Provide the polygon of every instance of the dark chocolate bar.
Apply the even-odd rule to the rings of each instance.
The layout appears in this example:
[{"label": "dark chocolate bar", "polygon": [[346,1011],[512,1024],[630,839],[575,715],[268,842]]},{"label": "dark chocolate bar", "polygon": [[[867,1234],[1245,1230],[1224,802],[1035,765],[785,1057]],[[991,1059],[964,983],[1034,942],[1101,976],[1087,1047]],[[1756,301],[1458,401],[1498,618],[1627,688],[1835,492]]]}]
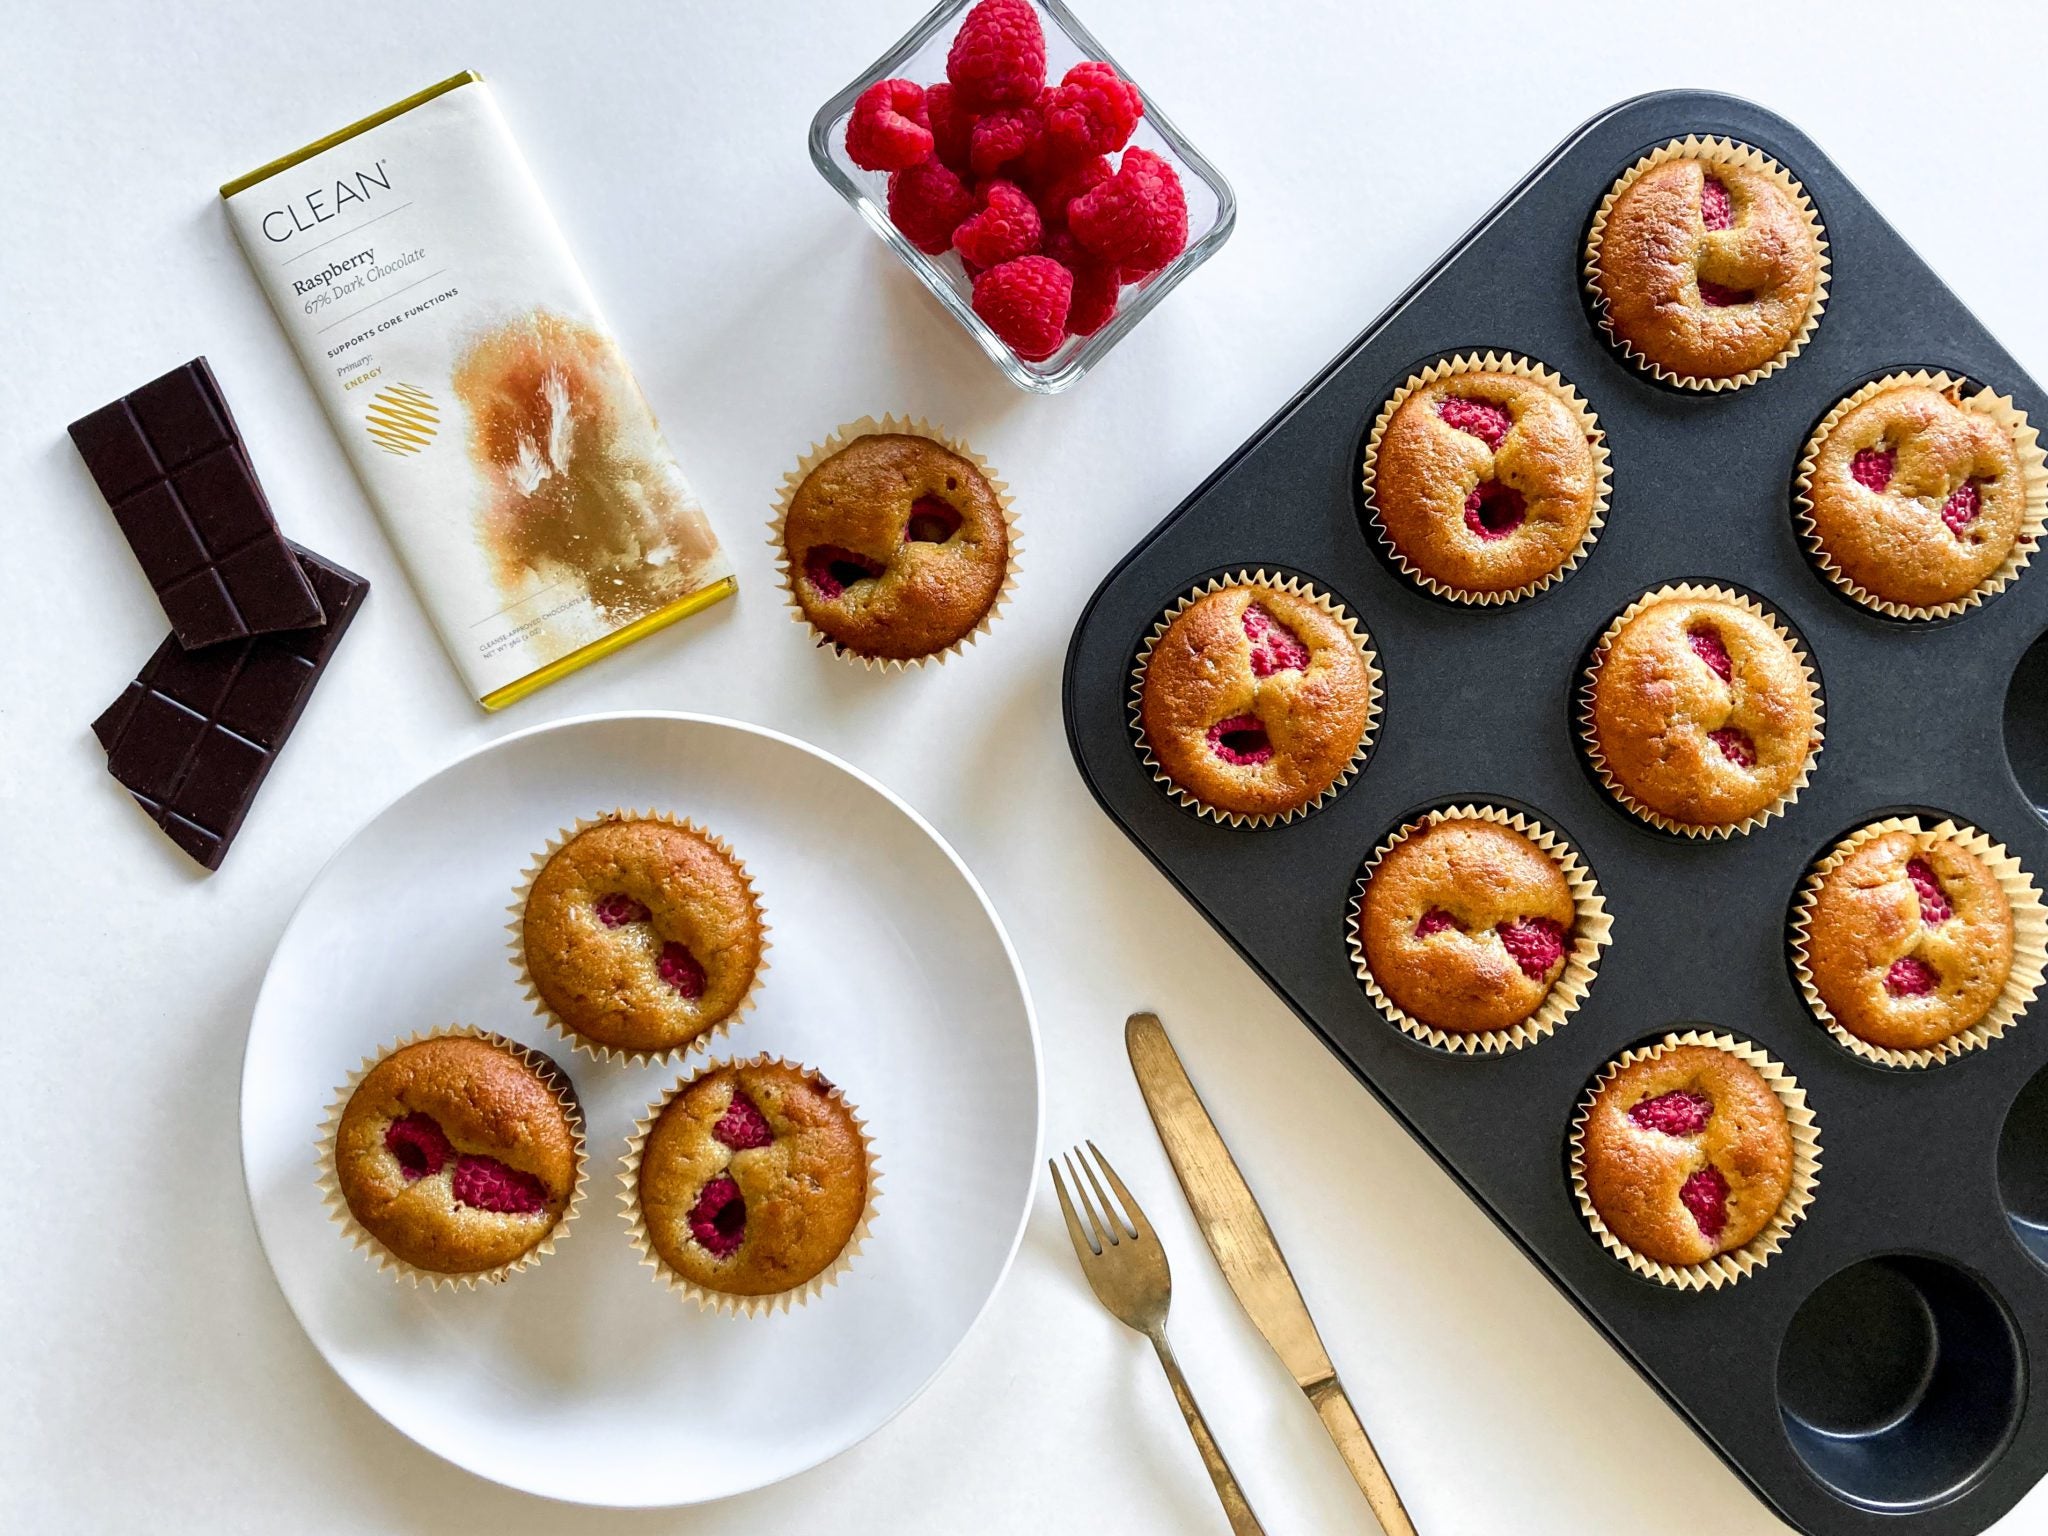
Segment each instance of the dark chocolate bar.
[{"label": "dark chocolate bar", "polygon": [[288,549],[326,612],[324,624],[188,651],[168,636],[123,693],[92,725],[108,755],[108,769],[181,849],[209,870],[219,868],[277,753],[281,750],[368,590],[368,581],[293,543]]},{"label": "dark chocolate bar", "polygon": [[190,649],[271,632],[321,625],[321,606],[278,528],[217,383],[202,356],[71,424],[69,431],[160,601],[180,646]]}]

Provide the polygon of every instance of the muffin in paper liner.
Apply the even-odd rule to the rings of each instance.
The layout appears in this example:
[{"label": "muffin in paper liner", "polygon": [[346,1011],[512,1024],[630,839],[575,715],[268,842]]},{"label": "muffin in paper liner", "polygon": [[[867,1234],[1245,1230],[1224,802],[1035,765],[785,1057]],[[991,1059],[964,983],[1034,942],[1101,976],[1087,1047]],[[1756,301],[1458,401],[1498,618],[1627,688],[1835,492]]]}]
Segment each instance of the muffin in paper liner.
[{"label": "muffin in paper liner", "polygon": [[709,1061],[676,1081],[654,1101],[636,1123],[621,1163],[619,1199],[632,1246],[640,1253],[640,1265],[655,1270],[657,1279],[673,1292],[696,1302],[700,1309],[731,1315],[760,1316],[805,1305],[839,1280],[856,1259],[871,1231],[880,1195],[881,1166],[865,1122],[836,1083],[828,1095],[847,1110],[860,1137],[866,1159],[866,1205],[840,1253],[826,1268],[799,1286],[767,1295],[745,1296],[711,1290],[677,1273],[660,1257],[648,1233],[639,1199],[639,1172],[648,1134],[671,1101],[700,1078],[720,1069],[776,1065],[811,1074],[816,1070],[784,1057],[762,1053],[750,1058]]},{"label": "muffin in paper liner", "polygon": [[[1022,555],[1022,530],[1007,483],[995,474],[988,461],[965,441],[926,421],[888,414],[879,419],[867,415],[835,428],[821,443],[813,443],[794,468],[786,473],[778,493],[768,541],[775,554],[776,569],[792,619],[813,636],[817,646],[870,670],[896,671],[946,662],[987,633],[1012,598]],[[1007,531],[1006,569],[1002,585],[979,621],[956,641],[926,655],[904,658],[873,657],[844,645],[819,631],[804,611],[795,593],[796,572],[788,556],[785,525],[796,493],[814,469],[861,438],[873,435],[902,435],[926,438],[969,462],[980,472],[995,494]]]},{"label": "muffin in paper liner", "polygon": [[[1630,1049],[1606,1064],[1580,1101],[1572,1125],[1570,1141],[1570,1176],[1576,1203],[1584,1220],[1605,1248],[1643,1278],[1681,1290],[1701,1291],[1731,1284],[1765,1267],[1813,1202],[1818,1182],[1821,1152],[1817,1121],[1796,1078],[1759,1048],[1724,1033],[1690,1030],[1668,1035],[1653,1045]],[[1726,1051],[1756,1069],[1784,1105],[1793,1144],[1793,1165],[1787,1194],[1771,1221],[1749,1243],[1698,1264],[1679,1266],[1659,1263],[1627,1246],[1606,1224],[1592,1202],[1585,1167],[1584,1136],[1597,1094],[1618,1071],[1682,1046],[1706,1046]]]},{"label": "muffin in paper liner", "polygon": [[[1825,740],[1824,698],[1806,646],[1769,610],[1748,595],[1723,586],[1681,582],[1657,587],[1633,601],[1604,629],[1580,678],[1579,724],[1581,744],[1600,783],[1614,801],[1636,817],[1667,832],[1698,839],[1725,838],[1755,830],[1787,811],[1810,780]],[[1769,806],[1738,823],[1700,824],[1681,822],[1658,813],[1632,797],[1615,776],[1600,747],[1594,717],[1594,683],[1611,644],[1626,624],[1647,608],[1668,599],[1717,600],[1730,603],[1769,623],[1794,653],[1804,676],[1814,712],[1814,741],[1798,777],[1788,790]]]},{"label": "muffin in paper liner", "polygon": [[[1808,194],[1798,180],[1767,154],[1726,137],[1689,135],[1683,139],[1670,141],[1640,158],[1614,182],[1595,210],[1584,249],[1583,278],[1601,331],[1608,341],[1637,367],[1665,384],[1691,391],[1723,392],[1752,384],[1782,369],[1807,346],[1825,310],[1831,273],[1831,258],[1824,228]],[[1610,214],[1615,201],[1646,172],[1673,159],[1694,159],[1763,172],[1791,195],[1815,237],[1818,267],[1813,297],[1801,329],[1778,355],[1759,367],[1724,377],[1703,377],[1680,374],[1648,358],[1618,333],[1611,321],[1600,279],[1600,256]]]},{"label": "muffin in paper liner", "polygon": [[[770,966],[771,932],[763,902],[746,867],[725,839],[691,820],[658,810],[634,810],[621,807],[562,827],[532,857],[515,888],[507,927],[509,956],[525,996],[536,1017],[574,1050],[601,1062],[634,1065],[677,1062],[716,1039],[756,1006],[763,979]],[[685,1042],[658,1052],[617,1047],[586,1039],[547,1005],[526,964],[524,940],[524,912],[533,884],[555,854],[577,836],[590,828],[616,821],[658,821],[702,837],[731,863],[752,899],[761,937],[761,951],[749,989],[730,1011]]]},{"label": "muffin in paper liner", "polygon": [[[1986,1047],[2013,1026],[2038,995],[2048,968],[2048,914],[2037,886],[2015,856],[1981,830],[1946,817],[1930,828],[1919,816],[1893,816],[1864,825],[1838,842],[1805,876],[1796,894],[1790,931],[1791,958],[1799,989],[1813,1015],[1845,1049],[1874,1064],[1907,1069],[1937,1066],[1967,1052]],[[2005,987],[1985,1018],[1932,1047],[1910,1050],[1883,1047],[1861,1039],[1834,1017],[1818,991],[1809,961],[1808,941],[1811,918],[1821,887],[1832,872],[1870,840],[1896,831],[1957,842],[1988,866],[2006,897],[2013,925],[2013,956]]]},{"label": "muffin in paper liner", "polygon": [[[1502,1053],[1536,1043],[1563,1026],[1581,1005],[1596,976],[1601,953],[1611,942],[1612,919],[1592,874],[1571,843],[1533,817],[1497,806],[1470,803],[1433,809],[1397,828],[1374,849],[1354,882],[1347,910],[1347,942],[1357,977],[1382,1016],[1412,1038],[1444,1051],[1459,1054]],[[1383,990],[1368,965],[1362,929],[1363,905],[1368,884],[1383,859],[1402,841],[1445,820],[1488,821],[1524,835],[1557,864],[1571,891],[1576,915],[1564,969],[1532,1015],[1507,1030],[1451,1032],[1428,1024],[1401,1009]]]},{"label": "muffin in paper liner", "polygon": [[[362,1059],[337,1090],[315,1142],[318,1187],[331,1219],[342,1227],[351,1244],[392,1278],[432,1289],[473,1289],[480,1283],[500,1283],[551,1254],[578,1213],[589,1177],[585,1119],[574,1084],[565,1071],[546,1054],[499,1034],[468,1025],[452,1024],[415,1032]],[[511,1052],[543,1078],[554,1091],[571,1123],[577,1172],[575,1184],[557,1222],[540,1242],[511,1262],[491,1270],[466,1273],[444,1273],[421,1268],[399,1257],[358,1221],[341,1191],[334,1162],[341,1120],[360,1082],[373,1068],[403,1048],[426,1041],[449,1037],[476,1038]]]},{"label": "muffin in paper liner", "polygon": [[[1435,596],[1471,606],[1505,605],[1549,588],[1578,569],[1599,537],[1610,502],[1612,466],[1605,435],[1592,408],[1561,373],[1512,352],[1463,353],[1435,363],[1408,377],[1382,405],[1369,434],[1362,465],[1362,489],[1372,517],[1375,535],[1390,561],[1410,580]],[[1382,440],[1396,412],[1417,391],[1448,377],[1477,372],[1506,373],[1543,382],[1580,421],[1594,462],[1596,485],[1590,520],[1575,549],[1563,563],[1539,579],[1505,591],[1470,591],[1446,584],[1417,567],[1400,550],[1380,518],[1375,495],[1377,457]]]},{"label": "muffin in paper liner", "polygon": [[[1128,712],[1134,743],[1148,772],[1178,803],[1202,816],[1236,828],[1262,828],[1302,818],[1331,801],[1358,775],[1371,751],[1381,711],[1381,674],[1370,637],[1344,605],[1306,580],[1291,576],[1269,574],[1263,569],[1241,569],[1217,576],[1183,595],[1156,620],[1134,660]],[[1248,816],[1209,804],[1173,780],[1165,771],[1152,750],[1143,726],[1143,702],[1146,673],[1153,649],[1175,620],[1197,601],[1213,593],[1241,586],[1263,586],[1283,591],[1321,607],[1343,627],[1356,644],[1365,665],[1368,690],[1365,725],[1359,743],[1344,771],[1311,802],[1289,811]]]},{"label": "muffin in paper liner", "polygon": [[[1951,618],[1969,611],[2017,580],[2027,567],[2048,523],[2048,452],[2044,452],[2039,433],[2011,398],[1984,387],[1966,396],[1962,393],[1969,381],[1946,372],[1923,370],[1891,373],[1866,384],[1837,402],[1808,438],[1797,467],[1794,486],[1794,519],[1811,559],[1831,585],[1860,606],[1894,619],[1931,621]],[[1825,547],[1813,516],[1810,494],[1818,456],[1828,436],[1848,413],[1884,392],[1907,386],[1922,386],[1946,394],[1958,408],[1986,415],[2006,429],[2012,437],[2024,484],[2025,505],[2014,541],[2000,565],[1968,594],[1938,605],[1917,606],[1893,602],[1872,593],[1847,575]]]}]

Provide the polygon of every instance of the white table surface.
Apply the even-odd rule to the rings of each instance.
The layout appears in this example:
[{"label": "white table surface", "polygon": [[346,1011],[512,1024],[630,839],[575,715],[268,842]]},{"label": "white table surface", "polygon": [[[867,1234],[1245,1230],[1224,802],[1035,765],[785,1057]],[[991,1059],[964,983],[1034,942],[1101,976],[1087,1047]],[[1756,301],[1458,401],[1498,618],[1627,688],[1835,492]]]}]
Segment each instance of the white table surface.
[{"label": "white table surface", "polygon": [[[237,1069],[256,985],[288,911],[344,836],[430,769],[496,735],[578,712],[643,707],[722,712],[816,740],[906,794],[961,851],[1006,919],[1036,996],[1046,1055],[1049,1146],[1096,1137],[1146,1199],[1176,1262],[1175,1330],[1186,1369],[1273,1536],[1371,1529],[1340,1463],[1202,1250],[1124,1062],[1119,1023],[1133,1006],[1161,1011],[1283,1241],[1366,1421],[1426,1534],[1783,1530],[1098,812],[1069,762],[1058,705],[1068,632],[1101,574],[1557,140],[1608,102],[1657,86],[1710,85],[1753,97],[1800,122],[2037,377],[2048,370],[2039,252],[2048,245],[2048,175],[2037,152],[2047,16],[1988,5],[1542,8],[1478,0],[1443,6],[1086,0],[1082,15],[1234,182],[1243,206],[1235,239],[1074,392],[1048,401],[1018,394],[809,168],[802,141],[812,111],[922,13],[916,0],[869,4],[100,3],[16,4],[0,41],[0,470],[7,541],[0,577],[0,933],[6,934],[7,1166],[0,1285],[0,1529],[759,1535],[818,1519],[849,1533],[1221,1530],[1209,1490],[1149,1350],[1088,1296],[1050,1200],[1039,1203],[1010,1279],[946,1376],[872,1441],[810,1475],[719,1507],[618,1517],[530,1500],[451,1469],[389,1429],[324,1368],[288,1312],[254,1241],[237,1155]],[[464,66],[486,72],[738,567],[742,596],[491,718],[461,690],[223,222],[215,184]],[[74,417],[200,351],[221,376],[288,533],[371,577],[376,589],[219,876],[198,875],[109,781],[87,724],[162,636],[163,619],[62,429]],[[969,436],[1015,485],[1030,540],[1016,605],[966,660],[915,676],[870,676],[811,650],[784,614],[763,536],[772,487],[815,433],[886,408],[926,414]],[[2048,1486],[1996,1529],[2048,1530]]]}]

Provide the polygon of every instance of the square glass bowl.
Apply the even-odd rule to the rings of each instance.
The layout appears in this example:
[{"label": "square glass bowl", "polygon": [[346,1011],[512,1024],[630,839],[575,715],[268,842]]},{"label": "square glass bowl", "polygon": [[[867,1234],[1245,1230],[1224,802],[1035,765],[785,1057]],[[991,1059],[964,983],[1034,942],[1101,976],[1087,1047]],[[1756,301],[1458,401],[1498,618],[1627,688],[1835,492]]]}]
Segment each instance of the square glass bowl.
[{"label": "square glass bowl", "polygon": [[[860,169],[846,156],[845,128],[857,98],[872,85],[889,78],[908,78],[924,86],[945,80],[946,55],[971,0],[944,0],[871,66],[818,110],[809,130],[810,155],[820,173],[913,270],[1018,388],[1049,395],[1073,385],[1189,274],[1225,243],[1235,223],[1236,200],[1227,182],[1158,109],[1137,79],[1145,111],[1129,144],[1156,152],[1174,166],[1186,191],[1190,238],[1182,254],[1141,283],[1124,287],[1115,317],[1092,336],[1070,338],[1048,358],[1033,363],[1020,358],[971,309],[972,285],[956,252],[933,258],[918,250],[893,225],[886,207],[888,174]],[[1126,79],[1132,79],[1059,0],[1032,0],[1045,32],[1048,82],[1055,83],[1076,63],[1091,59],[1111,63]]]}]

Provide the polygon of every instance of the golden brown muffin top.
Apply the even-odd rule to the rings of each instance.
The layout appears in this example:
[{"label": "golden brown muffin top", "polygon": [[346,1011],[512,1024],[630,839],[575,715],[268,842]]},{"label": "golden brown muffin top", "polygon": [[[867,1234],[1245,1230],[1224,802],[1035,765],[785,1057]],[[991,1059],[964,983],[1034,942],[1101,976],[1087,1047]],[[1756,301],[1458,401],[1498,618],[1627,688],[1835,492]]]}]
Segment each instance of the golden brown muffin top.
[{"label": "golden brown muffin top", "polygon": [[1973,851],[1951,838],[1897,829],[1867,840],[1828,874],[1815,894],[1807,924],[1807,958],[1815,989],[1836,1021],[1855,1036],[1883,1049],[1927,1050],[1982,1021],[2002,995],[2012,971],[2014,931],[2011,907],[1995,875]]},{"label": "golden brown muffin top", "polygon": [[1514,828],[1478,818],[1445,818],[1402,839],[1381,859],[1366,885],[1360,912],[1361,936],[1372,977],[1397,1007],[1427,1025],[1457,1034],[1510,1028],[1533,1015],[1564,971],[1576,913],[1570,886],[1554,858]]},{"label": "golden brown muffin top", "polygon": [[1821,288],[1821,251],[1813,228],[1797,201],[1775,177],[1758,168],[1677,157],[1647,170],[1615,199],[1609,210],[1597,260],[1597,281],[1612,330],[1644,357],[1683,377],[1714,379],[1734,377],[1769,364],[1800,336]]},{"label": "golden brown muffin top", "polygon": [[702,832],[658,820],[611,817],[576,834],[550,857],[530,887],[521,927],[526,968],[544,1004],[568,1028],[588,1042],[621,1050],[657,1053],[685,1045],[731,1015],[751,991],[766,943],[758,904],[738,862]]},{"label": "golden brown muffin top", "polygon": [[355,1219],[399,1258],[418,1268],[448,1274],[482,1273],[513,1262],[545,1239],[562,1217],[574,1190],[578,1168],[576,1125],[558,1093],[533,1065],[498,1044],[471,1036],[445,1036],[400,1047],[373,1066],[357,1085],[341,1116],[335,1143],[335,1175],[342,1196]]},{"label": "golden brown muffin top", "polygon": [[1600,486],[1595,457],[1579,414],[1544,380],[1505,372],[1478,371],[1447,376],[1418,388],[1394,411],[1374,455],[1373,498],[1380,523],[1400,556],[1428,577],[1460,592],[1512,592],[1554,574],[1574,556],[1590,524]]},{"label": "golden brown muffin top", "polygon": [[869,1196],[866,1142],[850,1108],[827,1080],[811,1070],[778,1061],[708,1067],[671,1099],[648,1132],[638,1177],[639,1202],[649,1241],[670,1269],[703,1289],[741,1296],[771,1295],[804,1285],[837,1260],[862,1219]]},{"label": "golden brown muffin top", "polygon": [[1358,752],[1370,723],[1375,683],[1353,634],[1322,603],[1277,585],[1253,582],[1225,587],[1196,599],[1171,621],[1146,660],[1139,721],[1158,766],[1174,784],[1209,806],[1248,817],[1286,814],[1312,803],[1342,777]]},{"label": "golden brown muffin top", "polygon": [[1592,727],[1608,771],[1630,798],[1673,822],[1701,826],[1733,826],[1767,810],[1794,789],[1820,740],[1816,701],[1797,654],[1766,619],[1729,600],[1675,595],[1652,602],[1624,624],[1595,662]]},{"label": "golden brown muffin top", "polygon": [[1844,413],[1820,442],[1805,495],[1815,537],[1825,555],[1849,580],[1882,600],[1913,607],[1935,607],[1966,596],[2003,565],[2020,531],[2026,509],[2026,488],[2013,435],[2002,422],[1961,405],[1959,385],[1946,390],[1903,383],[1874,395]]},{"label": "golden brown muffin top", "polygon": [[863,435],[812,468],[794,495],[785,520],[784,541],[793,592],[807,619],[821,634],[863,657],[906,660],[937,654],[972,632],[994,605],[1007,574],[1010,550],[1008,529],[997,492],[975,464],[936,441],[910,434]]},{"label": "golden brown muffin top", "polygon": [[1790,1192],[1795,1158],[1793,1139],[1783,1102],[1754,1066],[1718,1047],[1692,1045],[1669,1048],[1617,1071],[1598,1091],[1586,1124],[1582,1147],[1589,1197],[1606,1225],[1623,1244],[1655,1262],[1678,1267],[1700,1263],[1748,1244],[1770,1224]]}]

